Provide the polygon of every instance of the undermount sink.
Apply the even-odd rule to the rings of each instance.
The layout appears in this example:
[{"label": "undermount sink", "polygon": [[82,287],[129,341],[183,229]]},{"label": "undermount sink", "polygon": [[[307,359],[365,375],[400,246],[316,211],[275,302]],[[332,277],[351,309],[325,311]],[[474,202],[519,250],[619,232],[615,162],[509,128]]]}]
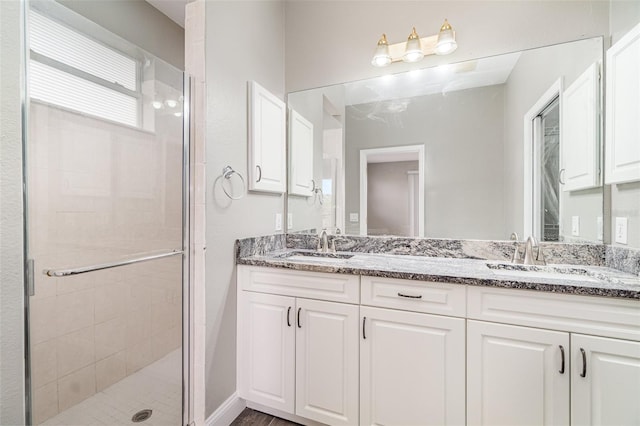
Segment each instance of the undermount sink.
[{"label": "undermount sink", "polygon": [[507,264],[502,264],[488,263],[485,265],[497,275],[526,278],[558,279],[585,282],[598,282],[600,280],[592,275],[588,270],[579,267],[565,266],[550,266]]},{"label": "undermount sink", "polygon": [[316,262],[314,261],[329,263],[334,263],[340,260],[345,260],[353,257],[354,255],[350,254],[340,253],[312,251],[295,251],[287,253],[281,256],[281,257],[287,260],[294,261],[309,261]]}]

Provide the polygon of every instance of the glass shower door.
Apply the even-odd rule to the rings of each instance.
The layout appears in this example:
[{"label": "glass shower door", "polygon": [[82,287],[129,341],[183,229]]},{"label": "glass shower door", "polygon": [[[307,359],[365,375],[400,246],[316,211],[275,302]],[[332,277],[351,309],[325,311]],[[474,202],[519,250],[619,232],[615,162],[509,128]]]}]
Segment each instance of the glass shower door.
[{"label": "glass shower door", "polygon": [[183,303],[186,286],[185,271],[186,141],[183,128],[185,95],[183,73],[54,2],[32,2],[28,14],[29,61],[28,66],[29,98],[26,109],[27,253],[31,275],[28,306],[29,397],[31,424],[83,425],[96,424],[114,425],[135,422],[159,425],[184,424],[183,365]]}]

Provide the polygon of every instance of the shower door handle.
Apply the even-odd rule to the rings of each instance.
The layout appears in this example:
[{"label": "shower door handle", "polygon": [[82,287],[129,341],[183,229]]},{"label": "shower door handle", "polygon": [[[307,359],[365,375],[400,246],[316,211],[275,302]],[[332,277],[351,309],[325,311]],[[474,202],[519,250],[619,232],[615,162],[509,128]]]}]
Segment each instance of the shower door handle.
[{"label": "shower door handle", "polygon": [[154,260],[177,255],[181,255],[185,252],[181,250],[173,250],[164,253],[133,257],[125,260],[116,261],[108,263],[99,264],[88,266],[69,269],[61,269],[57,270],[53,269],[45,269],[42,274],[52,277],[63,277],[81,274],[106,269]]}]

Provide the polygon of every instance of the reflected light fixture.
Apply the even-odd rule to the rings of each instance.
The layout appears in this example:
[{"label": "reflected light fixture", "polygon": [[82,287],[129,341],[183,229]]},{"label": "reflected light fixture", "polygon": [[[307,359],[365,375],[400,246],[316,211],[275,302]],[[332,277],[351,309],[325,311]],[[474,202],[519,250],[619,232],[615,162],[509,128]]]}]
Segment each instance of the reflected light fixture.
[{"label": "reflected light fixture", "polygon": [[435,49],[435,53],[438,55],[445,55],[451,53],[457,49],[457,44],[455,40],[455,35],[451,26],[446,19],[445,20],[439,31],[438,38]]},{"label": "reflected light fixture", "polygon": [[165,102],[166,105],[170,108],[175,108],[178,104],[179,103],[175,100],[171,99],[167,99]]},{"label": "reflected light fixture", "polygon": [[401,61],[411,63],[420,61],[427,55],[445,55],[453,52],[457,49],[457,44],[455,38],[455,32],[446,18],[438,34],[422,38],[419,36],[414,26],[406,42],[395,43],[390,45],[388,42],[385,34],[379,39],[371,64],[377,67],[381,67],[386,66],[392,63]]},{"label": "reflected light fixture", "polygon": [[155,109],[161,109],[163,107],[163,103],[159,101],[153,101],[152,103],[152,107]]}]

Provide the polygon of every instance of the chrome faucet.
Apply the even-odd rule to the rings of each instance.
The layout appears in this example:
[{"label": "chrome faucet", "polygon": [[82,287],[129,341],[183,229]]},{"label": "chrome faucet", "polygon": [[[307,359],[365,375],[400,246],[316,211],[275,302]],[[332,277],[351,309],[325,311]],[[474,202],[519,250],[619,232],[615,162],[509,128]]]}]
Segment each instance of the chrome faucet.
[{"label": "chrome faucet", "polygon": [[[533,236],[529,236],[525,244],[525,249],[523,263],[526,265],[547,265],[545,260],[540,246],[536,240]],[[536,253],[534,257],[534,247],[536,251]]]},{"label": "chrome faucet", "polygon": [[328,235],[326,229],[323,229],[319,235],[317,250],[323,253],[328,253],[329,251]]}]

